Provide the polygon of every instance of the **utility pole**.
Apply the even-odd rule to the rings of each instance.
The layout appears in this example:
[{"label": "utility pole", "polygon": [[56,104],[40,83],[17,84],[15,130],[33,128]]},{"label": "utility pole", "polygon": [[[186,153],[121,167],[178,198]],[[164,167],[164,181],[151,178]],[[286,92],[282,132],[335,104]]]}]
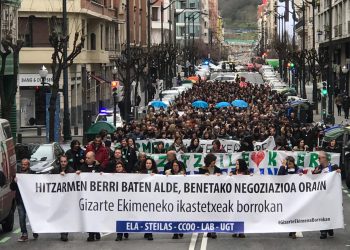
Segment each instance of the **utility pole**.
[{"label": "utility pole", "polygon": [[127,29],[126,33],[127,37],[126,46],[126,57],[127,61],[126,72],[126,81],[124,84],[124,106],[125,116],[126,122],[129,122],[130,116],[129,118],[130,108],[130,63],[131,59],[130,50],[130,5],[129,1],[126,1],[126,21]]},{"label": "utility pole", "polygon": [[330,4],[329,9],[329,38],[328,57],[328,75],[327,79],[328,99],[328,112],[330,116],[331,122],[333,125],[334,123],[333,96],[334,91],[333,72],[333,49],[332,38],[333,20],[332,22],[333,15],[332,10],[333,12],[332,0],[328,3]]},{"label": "utility pole", "polygon": [[[315,57],[314,55],[312,63],[313,79],[313,91],[312,98],[314,105],[315,111],[316,109],[316,114],[319,114],[318,106],[317,93],[317,81],[315,71],[316,63],[315,59],[316,54],[315,52]],[[313,15],[312,20],[312,30],[313,34],[312,39],[313,37],[312,46],[313,50],[314,50],[316,53],[315,47],[316,42],[315,39],[315,14],[316,0],[312,0],[312,11]]]},{"label": "utility pole", "polygon": [[164,29],[163,25],[164,21],[164,5],[162,1],[161,6],[161,44],[163,48],[164,42]]},{"label": "utility pole", "polygon": [[305,34],[306,18],[306,6],[304,0],[303,2],[302,8],[303,16],[303,32],[302,47],[303,51],[301,55],[302,55],[302,61],[303,59],[302,68],[302,85],[300,89],[301,95],[304,99],[306,97],[305,88],[306,83],[305,80],[306,73],[305,62],[305,58],[304,54],[306,49],[305,41],[306,42]]},{"label": "utility pole", "polygon": [[[67,65],[64,65],[63,72],[63,85],[64,107],[63,128],[64,141],[68,141],[72,139],[71,135],[70,120],[69,106],[68,91],[68,69]],[[67,0],[63,0],[63,9],[62,7],[63,13],[63,18],[62,29],[63,37],[67,37]],[[63,61],[67,63],[67,48],[68,44],[66,43],[67,42],[63,43]]]}]

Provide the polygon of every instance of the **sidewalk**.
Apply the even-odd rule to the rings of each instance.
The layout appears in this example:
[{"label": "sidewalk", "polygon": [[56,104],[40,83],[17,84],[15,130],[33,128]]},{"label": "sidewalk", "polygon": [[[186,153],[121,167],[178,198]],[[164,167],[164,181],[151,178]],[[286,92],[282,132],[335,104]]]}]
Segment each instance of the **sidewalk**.
[{"label": "sidewalk", "polygon": [[[350,124],[350,120],[348,118],[347,121],[344,117],[344,113],[342,111],[342,116],[338,116],[337,113],[337,109],[336,112],[335,116],[334,114],[335,120],[335,124]],[[320,110],[318,116],[314,110],[314,122],[317,122],[322,121],[321,114]]]}]

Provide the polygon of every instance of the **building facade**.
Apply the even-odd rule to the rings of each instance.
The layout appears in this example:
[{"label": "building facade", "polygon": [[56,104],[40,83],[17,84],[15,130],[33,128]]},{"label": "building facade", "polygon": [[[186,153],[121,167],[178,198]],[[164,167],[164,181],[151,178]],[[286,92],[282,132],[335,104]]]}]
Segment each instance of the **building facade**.
[{"label": "building facade", "polygon": [[[101,107],[110,107],[112,103],[110,81],[112,77],[111,71],[114,65],[113,61],[118,57],[125,41],[125,0],[111,0],[107,1],[99,0],[76,0],[67,2],[68,33],[70,37],[68,48],[68,55],[73,46],[75,32],[79,32],[85,39],[83,50],[68,69],[69,106],[72,126],[81,126],[83,113],[86,109],[95,115]],[[43,126],[46,121],[45,116],[46,104],[40,89],[41,81],[38,71],[44,64],[50,73],[44,82],[52,84],[52,76],[50,67],[53,49],[49,42],[50,31],[56,30],[59,34],[62,30],[62,1],[57,1],[44,4],[42,0],[23,0],[19,13],[19,36],[25,43],[20,54],[20,70],[18,78],[19,90],[17,94],[17,109],[20,127]],[[132,35],[132,41],[143,42],[143,34],[135,26]],[[63,107],[63,99],[61,95],[61,107]],[[63,84],[61,75],[60,87]],[[132,17],[137,20],[138,15]]]},{"label": "building facade", "polygon": [[345,66],[349,71],[350,67],[350,0],[340,0],[336,1],[332,0],[320,0],[317,8],[318,12],[317,13],[318,22],[316,29],[318,39],[317,39],[320,51],[324,50],[329,51],[330,59],[332,63],[332,70],[333,74],[332,78],[341,92],[346,91],[349,95],[349,73],[343,73],[342,68]]},{"label": "building facade", "polygon": [[187,0],[183,1],[176,2],[176,11],[175,15],[176,29],[176,36],[177,44],[185,45],[186,43],[188,46],[194,37],[194,40],[200,40],[207,44],[209,43],[209,6],[209,0]]}]

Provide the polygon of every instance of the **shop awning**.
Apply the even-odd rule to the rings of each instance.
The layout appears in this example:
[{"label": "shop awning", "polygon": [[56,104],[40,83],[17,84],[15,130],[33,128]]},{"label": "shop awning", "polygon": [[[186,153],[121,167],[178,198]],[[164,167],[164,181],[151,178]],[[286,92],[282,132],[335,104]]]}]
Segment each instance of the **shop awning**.
[{"label": "shop awning", "polygon": [[88,76],[95,80],[100,84],[105,83],[110,83],[110,81],[106,80],[103,78],[99,76],[93,75],[95,74],[88,73]]}]

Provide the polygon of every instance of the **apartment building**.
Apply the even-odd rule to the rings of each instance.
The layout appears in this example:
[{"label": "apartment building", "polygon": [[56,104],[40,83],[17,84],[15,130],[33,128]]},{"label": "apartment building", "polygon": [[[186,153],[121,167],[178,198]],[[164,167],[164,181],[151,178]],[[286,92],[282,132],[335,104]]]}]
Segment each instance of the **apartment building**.
[{"label": "apartment building", "polygon": [[344,74],[342,69],[345,65],[346,69],[350,69],[350,0],[321,0],[318,2],[317,11],[318,25],[316,26],[317,38],[320,50],[330,50],[333,73],[333,78],[341,91],[346,91],[349,95],[349,73]]},{"label": "apartment building", "polygon": [[188,0],[176,2],[176,12],[175,16],[176,26],[176,36],[177,44],[185,45],[185,41],[189,42],[189,40],[193,38],[193,34],[195,40],[201,40],[208,45],[209,41],[209,0]]},{"label": "apartment building", "polygon": [[[82,121],[83,111],[88,110],[94,113],[98,112],[99,107],[111,105],[111,90],[109,82],[112,78],[111,71],[114,65],[113,61],[118,56],[125,42],[125,0],[67,0],[68,33],[70,37],[68,48],[68,55],[73,47],[74,33],[78,32],[85,37],[84,49],[68,70],[69,103],[72,126],[79,126]],[[45,100],[40,93],[41,80],[38,71],[44,65],[50,73],[44,82],[52,84],[51,63],[51,57],[53,50],[49,42],[50,31],[56,30],[59,34],[62,30],[62,1],[36,0],[23,0],[19,13],[18,24],[19,22],[18,35],[25,43],[20,54],[20,70],[18,78],[19,90],[17,94],[17,111],[21,127],[45,125],[45,115],[46,105]],[[143,35],[139,28],[135,26],[132,35],[133,41],[144,42]],[[63,99],[61,95],[60,101],[63,108]],[[138,19],[139,15],[134,14],[133,18]],[[133,13],[139,13],[138,11],[133,8]]]}]

